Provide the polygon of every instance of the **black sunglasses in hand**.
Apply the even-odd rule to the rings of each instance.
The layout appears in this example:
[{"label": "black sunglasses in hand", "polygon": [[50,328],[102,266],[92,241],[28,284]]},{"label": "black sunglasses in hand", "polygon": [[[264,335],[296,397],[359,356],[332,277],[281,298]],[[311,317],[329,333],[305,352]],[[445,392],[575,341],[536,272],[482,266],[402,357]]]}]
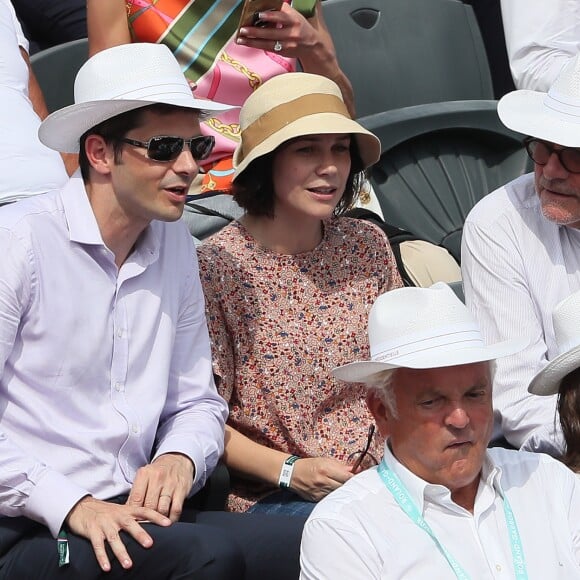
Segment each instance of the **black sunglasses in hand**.
[{"label": "black sunglasses in hand", "polygon": [[136,147],[145,148],[149,159],[160,162],[167,162],[175,160],[181,153],[184,147],[188,146],[195,161],[199,161],[207,158],[210,154],[215,144],[215,138],[212,136],[197,136],[190,139],[174,136],[155,136],[146,141],[140,141],[128,138],[122,138],[120,141]]},{"label": "black sunglasses in hand", "polygon": [[[348,457],[349,463],[352,463],[351,472],[355,474],[363,467],[364,469],[373,465],[378,465],[378,461],[369,451],[370,446],[375,432],[375,425],[371,424],[369,428],[365,447],[361,450],[355,452]],[[364,461],[366,465],[362,466],[362,465]]]}]

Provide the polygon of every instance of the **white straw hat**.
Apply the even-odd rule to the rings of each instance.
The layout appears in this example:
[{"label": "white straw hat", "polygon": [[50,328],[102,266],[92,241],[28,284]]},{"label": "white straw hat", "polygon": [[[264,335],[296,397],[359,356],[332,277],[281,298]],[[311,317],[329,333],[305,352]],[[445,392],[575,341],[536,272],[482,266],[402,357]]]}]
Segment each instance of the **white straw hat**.
[{"label": "white straw hat", "polygon": [[547,93],[529,90],[519,90],[508,93],[498,102],[498,113],[501,120],[507,127],[515,131],[557,144],[570,147],[580,147],[580,54],[567,62]]},{"label": "white straw hat", "polygon": [[580,291],[574,293],[559,303],[554,309],[552,316],[555,336],[559,354],[556,358],[549,362],[534,378],[531,382],[528,389],[530,393],[541,395],[551,395],[557,393],[562,379],[571,372],[580,367]]},{"label": "white straw hat", "polygon": [[201,111],[219,111],[230,109],[229,105],[194,98],[190,87],[171,51],[164,45],[148,43],[135,43],[117,46],[98,53],[86,61],[77,74],[74,87],[74,104],[54,112],[43,121],[39,129],[39,138],[46,146],[61,152],[79,152],[79,138],[91,128],[106,120],[128,111],[153,104],[165,104]]},{"label": "white straw hat", "polygon": [[409,287],[392,290],[378,297],[370,310],[368,327],[371,361],[355,362],[335,368],[332,372],[335,377],[348,382],[365,382],[374,375],[385,370],[402,367],[417,369],[438,368],[487,361],[514,354],[522,350],[528,341],[521,339],[514,339],[491,345],[485,345],[481,332],[467,308],[446,283],[439,282],[429,288]]},{"label": "white straw hat", "polygon": [[279,75],[267,81],[248,97],[240,112],[241,140],[234,153],[235,179],[256,159],[273,151],[284,142],[297,137],[320,134],[351,134],[356,138],[364,169],[378,161],[381,151],[381,146],[378,138],[352,119],[344,103],[341,91],[334,81],[319,75],[299,72]]}]

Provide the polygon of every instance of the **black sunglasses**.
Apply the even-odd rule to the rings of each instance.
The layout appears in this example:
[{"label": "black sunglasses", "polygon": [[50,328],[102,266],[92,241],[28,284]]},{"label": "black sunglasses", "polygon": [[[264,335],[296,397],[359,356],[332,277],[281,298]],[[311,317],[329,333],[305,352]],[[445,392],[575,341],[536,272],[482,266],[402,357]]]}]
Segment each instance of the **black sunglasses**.
[{"label": "black sunglasses", "polygon": [[155,136],[147,141],[140,141],[128,138],[123,138],[119,141],[138,147],[145,148],[149,159],[160,162],[167,162],[175,160],[180,155],[183,150],[184,146],[188,146],[195,161],[199,161],[205,159],[210,155],[215,143],[215,138],[212,136],[197,136],[190,139],[185,139],[181,137],[171,136]]},{"label": "black sunglasses", "polygon": [[364,448],[349,455],[348,460],[349,464],[353,462],[351,469],[351,473],[357,473],[366,457],[366,463],[372,465],[377,465],[378,461],[369,451],[370,446],[375,432],[375,425],[371,424],[368,430],[366,443]]},{"label": "black sunglasses", "polygon": [[555,153],[560,163],[568,173],[580,173],[580,149],[566,147],[556,148],[549,143],[542,140],[531,137],[524,138],[524,145],[529,156],[536,164],[543,166],[547,164],[552,154]]}]

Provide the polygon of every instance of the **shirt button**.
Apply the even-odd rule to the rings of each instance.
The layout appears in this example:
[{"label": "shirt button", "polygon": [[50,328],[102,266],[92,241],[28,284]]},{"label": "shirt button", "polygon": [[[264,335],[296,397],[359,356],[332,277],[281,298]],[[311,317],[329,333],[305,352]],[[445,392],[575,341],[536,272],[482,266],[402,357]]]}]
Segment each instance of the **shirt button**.
[{"label": "shirt button", "polygon": [[502,568],[501,565],[497,564],[496,565],[496,570],[499,572],[501,572]]},{"label": "shirt button", "polygon": [[117,337],[121,338],[123,335],[123,329],[118,329],[117,332]]},{"label": "shirt button", "polygon": [[116,382],[115,387],[116,391],[120,392],[122,390],[123,386],[121,382]]},{"label": "shirt button", "polygon": [[132,431],[135,435],[136,434],[139,432],[139,429],[137,425],[133,425],[132,427]]}]

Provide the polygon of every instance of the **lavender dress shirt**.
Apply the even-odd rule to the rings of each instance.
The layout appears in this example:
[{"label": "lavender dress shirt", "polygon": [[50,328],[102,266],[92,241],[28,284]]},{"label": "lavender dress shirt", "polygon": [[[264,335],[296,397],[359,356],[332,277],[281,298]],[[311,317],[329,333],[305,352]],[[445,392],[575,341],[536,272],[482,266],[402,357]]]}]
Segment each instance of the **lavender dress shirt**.
[{"label": "lavender dress shirt", "polygon": [[223,452],[223,430],[228,407],[216,391],[212,376],[210,349],[194,247],[184,224],[152,221],[121,268],[116,267],[113,254],[103,242],[81,178],[77,172],[61,192],[45,194],[0,209],[0,515],[25,516],[45,524],[55,537],[69,511],[86,493],[103,500],[130,491],[137,469],[164,452],[181,452],[192,459],[196,472],[191,494],[199,489]]}]

